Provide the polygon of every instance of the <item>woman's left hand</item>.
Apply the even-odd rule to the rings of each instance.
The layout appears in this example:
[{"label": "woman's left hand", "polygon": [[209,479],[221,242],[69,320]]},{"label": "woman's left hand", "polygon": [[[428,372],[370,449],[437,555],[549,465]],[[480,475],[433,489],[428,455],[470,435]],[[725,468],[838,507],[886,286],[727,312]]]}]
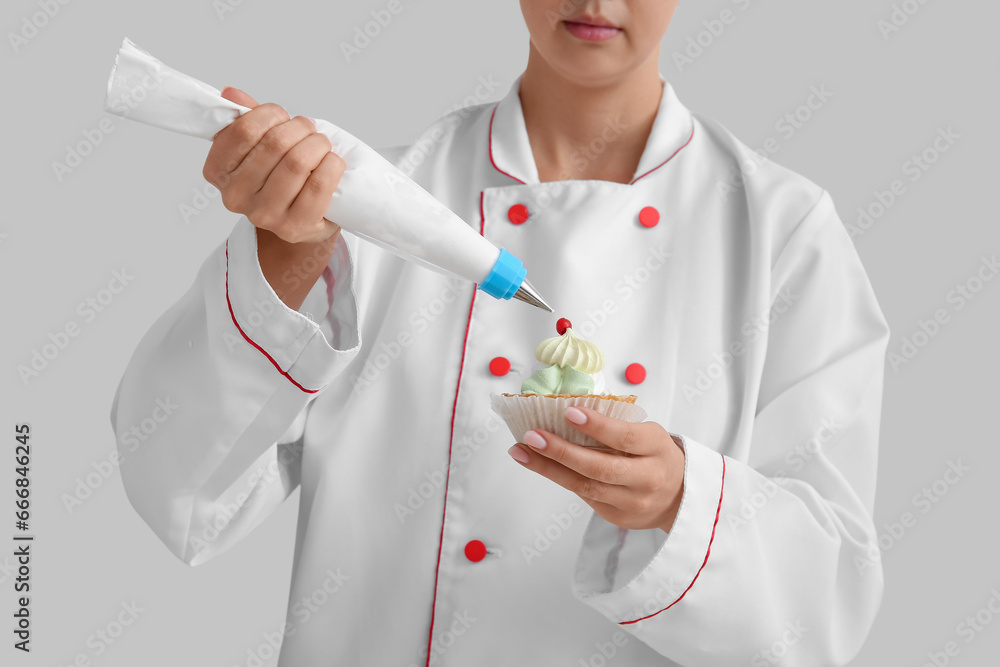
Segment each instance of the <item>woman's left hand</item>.
[{"label": "woman's left hand", "polygon": [[685,459],[683,447],[657,422],[630,423],[608,417],[588,408],[571,407],[565,411],[565,417],[576,429],[616,451],[606,452],[577,445],[549,432],[538,430],[527,431],[523,443],[515,444],[509,451],[512,457],[524,466],[575,493],[608,522],[632,530],[658,528],[669,532],[673,525],[683,492]]}]

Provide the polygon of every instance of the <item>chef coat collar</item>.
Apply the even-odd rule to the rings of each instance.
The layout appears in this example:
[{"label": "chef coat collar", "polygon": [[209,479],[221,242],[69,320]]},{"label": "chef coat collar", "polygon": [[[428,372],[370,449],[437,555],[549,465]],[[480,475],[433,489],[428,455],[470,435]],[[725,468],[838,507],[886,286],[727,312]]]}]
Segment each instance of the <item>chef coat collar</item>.
[{"label": "chef coat collar", "polygon": [[[539,179],[525,124],[521,103],[518,93],[523,73],[513,83],[505,96],[497,102],[491,115],[489,135],[489,153],[492,164],[500,172],[524,184],[538,184]],[[659,78],[664,84],[656,116],[631,184],[648,175],[665,164],[692,140],[694,132],[693,119],[688,109],[680,103],[673,88],[661,74]]]}]

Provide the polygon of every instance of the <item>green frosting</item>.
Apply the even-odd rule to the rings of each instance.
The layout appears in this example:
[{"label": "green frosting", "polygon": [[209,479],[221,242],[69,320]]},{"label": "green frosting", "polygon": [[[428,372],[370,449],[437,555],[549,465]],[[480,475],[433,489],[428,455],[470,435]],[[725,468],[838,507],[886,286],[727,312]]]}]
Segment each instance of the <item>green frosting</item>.
[{"label": "green frosting", "polygon": [[571,366],[560,367],[557,363],[539,370],[522,383],[521,394],[560,394],[579,395],[593,393],[594,381],[589,374],[582,372]]}]

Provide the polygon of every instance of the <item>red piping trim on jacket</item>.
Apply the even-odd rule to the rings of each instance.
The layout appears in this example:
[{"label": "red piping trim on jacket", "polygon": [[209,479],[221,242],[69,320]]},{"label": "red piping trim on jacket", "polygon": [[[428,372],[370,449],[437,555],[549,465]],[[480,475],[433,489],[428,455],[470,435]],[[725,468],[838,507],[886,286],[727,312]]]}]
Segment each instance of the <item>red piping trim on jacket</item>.
[{"label": "red piping trim on jacket", "polygon": [[[499,168],[493,158],[492,149],[492,130],[494,117],[499,103],[494,106],[494,108],[490,119],[488,137],[488,150],[491,163],[499,172],[516,180],[520,183],[525,184],[525,182]],[[481,196],[481,206],[482,204],[482,194]]]},{"label": "red piping trim on jacket", "polygon": [[[461,382],[464,366],[464,362],[474,303],[477,290],[474,290],[471,298],[460,363],[450,428],[448,461],[445,484],[445,495],[441,531],[439,537],[439,549],[434,582],[434,591],[432,600],[431,619],[428,639],[427,656],[425,667],[430,665],[431,650],[433,639],[433,633],[438,579],[442,550],[447,502],[447,494],[450,476],[452,447],[454,438],[454,428]],[[485,221],[483,205],[484,192],[481,192],[480,200],[481,222],[481,235],[483,234]]]},{"label": "red piping trim on jacket", "polygon": [[713,528],[705,558],[701,566],[695,575],[691,583],[678,599],[663,609],[638,619],[629,621],[619,622],[620,625],[632,624],[649,618],[669,609],[680,601],[693,586],[707,562],[709,558],[720,514],[724,491],[725,470],[726,466],[725,461],[725,456],[722,456],[722,489],[720,489],[720,496]]},{"label": "red piping trim on jacket", "polygon": [[291,377],[287,372],[283,371],[277,362],[259,345],[255,342],[245,333],[236,320],[229,296],[228,287],[228,240],[227,238],[225,251],[226,261],[225,284],[226,299],[227,304],[233,323],[246,341],[263,354],[285,378],[302,391],[308,393],[316,393],[320,390],[314,390],[306,389]]},{"label": "red piping trim on jacket", "polygon": [[[489,158],[491,163],[497,171],[517,181],[522,184],[526,184],[524,181],[499,168],[493,157],[492,146],[492,130],[494,117],[499,103],[497,103],[492,111],[489,126],[488,138]],[[629,185],[635,184],[639,180],[666,164],[693,140],[695,124],[692,119],[692,126],[690,135],[687,141],[663,162],[632,180]]]},{"label": "red piping trim on jacket", "polygon": [[692,126],[690,135],[687,141],[681,146],[669,157],[665,161],[631,181],[630,185],[636,182],[664,165],[668,162],[690,143],[694,135],[694,123],[692,119]]}]

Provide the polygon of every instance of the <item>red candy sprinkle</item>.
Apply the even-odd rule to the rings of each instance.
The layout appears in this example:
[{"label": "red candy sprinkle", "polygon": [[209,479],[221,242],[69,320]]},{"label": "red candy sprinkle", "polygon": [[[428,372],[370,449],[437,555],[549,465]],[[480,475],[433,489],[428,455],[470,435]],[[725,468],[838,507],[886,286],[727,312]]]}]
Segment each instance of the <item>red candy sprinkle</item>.
[{"label": "red candy sprinkle", "polygon": [[566,330],[573,327],[569,319],[564,318],[560,318],[556,324],[557,333],[560,335],[564,335]]}]

